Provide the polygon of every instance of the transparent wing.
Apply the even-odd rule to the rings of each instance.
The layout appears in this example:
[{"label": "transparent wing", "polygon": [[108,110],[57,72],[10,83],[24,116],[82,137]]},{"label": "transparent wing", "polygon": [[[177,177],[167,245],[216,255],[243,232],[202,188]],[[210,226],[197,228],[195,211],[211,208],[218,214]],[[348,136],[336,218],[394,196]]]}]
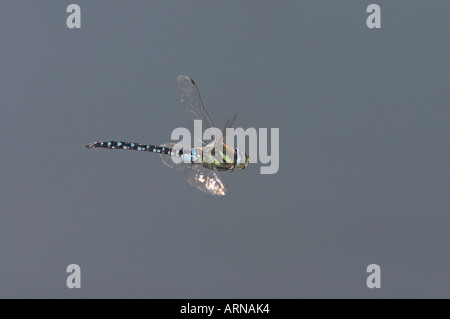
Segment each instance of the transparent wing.
[{"label": "transparent wing", "polygon": [[[176,163],[174,160],[174,156],[170,156],[165,154],[160,154],[161,159],[164,164],[169,167],[181,170],[185,168],[187,166],[191,164],[189,163],[184,163],[181,158],[175,158],[175,160],[181,161],[180,163]],[[171,143],[167,143],[160,145],[164,147],[173,149],[174,147],[177,143],[173,142],[169,142]],[[190,149],[187,145],[185,148]]]},{"label": "transparent wing", "polygon": [[233,114],[227,121],[225,124],[224,129],[223,128],[224,134],[226,129],[226,128],[230,128],[233,127],[234,122],[237,116],[235,115],[237,114]]},{"label": "transparent wing", "polygon": [[234,113],[227,121],[222,131],[223,137],[223,142],[226,143],[226,129],[229,128],[233,127],[234,122],[237,116]]},{"label": "transparent wing", "polygon": [[187,165],[183,170],[183,174],[189,184],[206,193],[211,195],[220,196],[224,196],[228,189],[226,182],[222,175],[217,171],[206,168],[200,165]]},{"label": "transparent wing", "polygon": [[[188,128],[193,135],[194,131],[194,120],[200,120],[202,124],[202,129],[201,131],[202,135],[205,130],[214,126],[204,107],[195,83],[192,79],[185,75],[180,75],[177,80],[178,90],[180,99],[182,104],[183,114]],[[201,141],[201,137],[197,140]]]}]

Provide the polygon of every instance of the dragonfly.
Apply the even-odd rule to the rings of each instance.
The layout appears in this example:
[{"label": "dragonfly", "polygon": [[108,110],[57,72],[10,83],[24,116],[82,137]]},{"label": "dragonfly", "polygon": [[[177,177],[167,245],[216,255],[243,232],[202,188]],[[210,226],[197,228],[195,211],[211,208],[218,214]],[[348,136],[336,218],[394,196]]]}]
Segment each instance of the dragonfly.
[{"label": "dragonfly", "polygon": [[[98,141],[83,146],[83,148],[90,149],[100,148],[114,150],[131,150],[158,153],[161,157],[162,162],[166,165],[181,171],[188,183],[204,193],[216,196],[224,196],[227,192],[228,186],[223,176],[220,172],[224,171],[243,170],[247,167],[250,161],[249,155],[243,151],[236,148],[232,148],[226,144],[226,129],[232,127],[237,115],[233,115],[226,121],[223,131],[223,135],[222,139],[215,139],[211,142],[207,143],[198,137],[200,147],[191,147],[184,144],[182,148],[175,142],[166,143],[161,145],[144,144],[132,142],[114,141]],[[201,123],[202,133],[202,137],[205,130],[215,127],[205,109],[195,82],[189,77],[185,75],[179,75],[177,81],[178,91],[182,106],[183,113],[187,127],[193,135],[195,126]],[[172,157],[177,157],[182,160],[175,161]]]}]

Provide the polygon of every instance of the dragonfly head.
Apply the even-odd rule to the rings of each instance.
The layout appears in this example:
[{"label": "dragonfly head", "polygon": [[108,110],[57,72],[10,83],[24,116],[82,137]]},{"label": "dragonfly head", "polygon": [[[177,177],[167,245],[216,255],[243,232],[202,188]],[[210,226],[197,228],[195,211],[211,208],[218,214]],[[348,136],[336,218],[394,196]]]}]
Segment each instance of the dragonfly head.
[{"label": "dragonfly head", "polygon": [[242,170],[246,168],[250,160],[249,155],[246,153],[242,151],[241,151],[237,148],[235,149],[236,155],[236,164],[235,166],[236,170]]}]

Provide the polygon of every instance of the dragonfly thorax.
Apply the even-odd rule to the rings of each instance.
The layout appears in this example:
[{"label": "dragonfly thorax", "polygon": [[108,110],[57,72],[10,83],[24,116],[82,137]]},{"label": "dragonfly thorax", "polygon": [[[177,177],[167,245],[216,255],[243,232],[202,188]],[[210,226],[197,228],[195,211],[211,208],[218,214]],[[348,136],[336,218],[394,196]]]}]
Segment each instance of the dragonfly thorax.
[{"label": "dragonfly thorax", "polygon": [[[223,146],[217,150],[211,145],[202,149],[195,149],[191,150],[189,156],[192,156],[192,159],[197,158],[195,159],[202,158],[202,160],[196,162],[202,164],[205,166],[222,171],[242,170],[246,168],[249,162],[249,157],[246,153],[241,151],[237,148],[233,149],[223,143]],[[198,153],[204,153],[201,155]]]}]

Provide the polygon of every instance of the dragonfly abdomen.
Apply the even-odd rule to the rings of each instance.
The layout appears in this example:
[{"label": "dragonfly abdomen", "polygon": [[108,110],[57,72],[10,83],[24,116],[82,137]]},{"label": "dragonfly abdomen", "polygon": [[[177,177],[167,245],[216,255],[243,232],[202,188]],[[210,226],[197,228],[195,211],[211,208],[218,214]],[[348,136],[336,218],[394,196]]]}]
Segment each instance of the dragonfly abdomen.
[{"label": "dragonfly abdomen", "polygon": [[148,144],[143,144],[131,142],[113,141],[100,141],[92,143],[83,146],[83,148],[101,148],[110,149],[127,150],[144,151],[158,153],[162,154],[175,155],[175,153],[172,154],[172,149],[170,148]]},{"label": "dragonfly abdomen", "polygon": [[143,144],[131,142],[113,141],[98,141],[83,146],[83,148],[91,149],[92,148],[101,148],[110,149],[127,150],[144,151],[174,156],[181,157],[185,161],[193,163],[203,163],[202,157],[198,150],[192,149],[188,152],[184,154],[183,149],[175,150],[172,148],[164,146],[157,146],[149,144]]},{"label": "dragonfly abdomen", "polygon": [[221,155],[224,161],[219,161],[212,155],[208,155],[204,158],[203,149],[188,149],[184,154],[183,149],[176,149],[166,146],[159,146],[148,144],[143,144],[131,142],[113,141],[98,141],[83,146],[83,148],[91,149],[92,148],[100,148],[109,149],[143,151],[157,153],[172,156],[181,157],[185,163],[200,164],[206,165],[209,168],[223,171],[234,170],[237,157],[236,159],[236,151],[234,157],[234,162],[227,156],[221,152]]}]

